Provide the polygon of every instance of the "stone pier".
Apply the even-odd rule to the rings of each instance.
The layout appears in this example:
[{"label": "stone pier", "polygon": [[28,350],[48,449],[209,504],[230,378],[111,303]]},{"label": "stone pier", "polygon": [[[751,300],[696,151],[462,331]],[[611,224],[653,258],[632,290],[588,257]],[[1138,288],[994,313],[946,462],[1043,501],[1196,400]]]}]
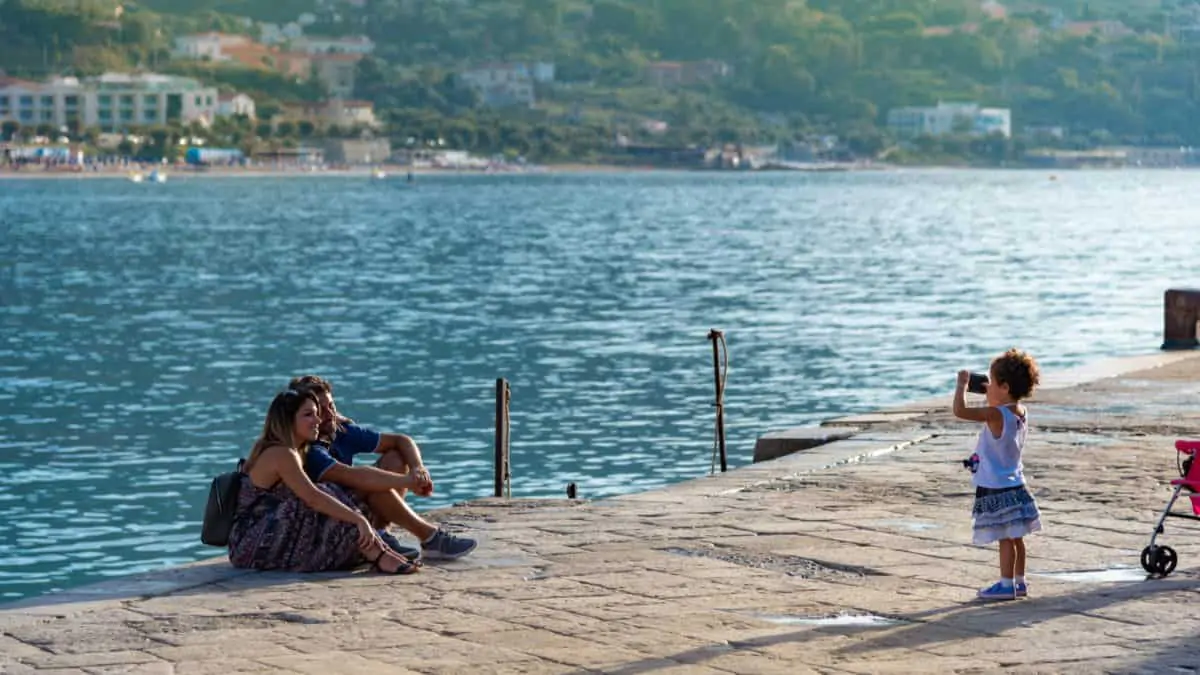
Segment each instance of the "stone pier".
[{"label": "stone pier", "polygon": [[1137,561],[1176,476],[1174,439],[1200,436],[1200,353],[1176,352],[1105,363],[1089,369],[1054,374],[1032,404],[1027,473],[1047,529],[1028,540],[1030,597],[1016,602],[980,604],[973,593],[996,578],[996,549],[970,546],[970,477],[961,467],[977,428],[951,419],[948,398],[828,423],[839,433],[775,434],[776,439],[824,436],[830,442],[714,477],[600,502],[480,501],[432,514],[439,520],[481,536],[481,549],[465,561],[428,566],[418,576],[388,577],[365,572],[300,576],[237,571],[218,560],[128,578],[0,607],[0,673],[575,673],[656,674],[781,673],[1188,673],[1200,669],[1200,523],[1169,521],[1162,541],[1179,551],[1179,569],[1166,579],[1146,579]]}]

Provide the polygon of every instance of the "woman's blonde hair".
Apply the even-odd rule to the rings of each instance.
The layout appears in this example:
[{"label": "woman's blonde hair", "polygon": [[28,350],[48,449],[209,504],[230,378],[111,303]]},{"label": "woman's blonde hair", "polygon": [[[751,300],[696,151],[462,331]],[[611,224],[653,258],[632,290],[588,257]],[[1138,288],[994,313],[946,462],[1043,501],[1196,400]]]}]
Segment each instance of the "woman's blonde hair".
[{"label": "woman's blonde hair", "polygon": [[[319,404],[313,391],[298,391],[292,388],[276,394],[269,406],[261,434],[252,447],[247,463],[247,468],[253,465],[262,452],[271,447],[280,446],[294,448],[294,428],[296,415],[306,401],[311,402],[319,411]],[[307,452],[309,443],[304,441],[298,449],[302,456]]]}]

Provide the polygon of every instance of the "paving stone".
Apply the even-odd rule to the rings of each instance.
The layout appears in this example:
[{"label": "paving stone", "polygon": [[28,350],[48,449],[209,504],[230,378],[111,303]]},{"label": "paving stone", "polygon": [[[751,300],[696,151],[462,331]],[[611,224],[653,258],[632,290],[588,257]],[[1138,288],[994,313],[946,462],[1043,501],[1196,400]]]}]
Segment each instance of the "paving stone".
[{"label": "paving stone", "polygon": [[[728,675],[728,671],[719,670],[705,666],[692,664],[677,664],[666,660],[660,665],[654,667],[652,671],[657,675]],[[646,672],[645,667],[640,665],[632,668],[616,668],[607,672],[617,675],[639,673]]]},{"label": "paving stone", "polygon": [[475,672],[478,667],[491,666],[497,673],[517,671],[534,672],[561,672],[570,668],[561,663],[543,661],[535,656],[501,646],[474,643],[470,641],[450,638],[437,638],[431,642],[430,648],[418,650],[410,649],[390,649],[366,650],[359,653],[370,659],[425,673],[461,672]]},{"label": "paving stone", "polygon": [[649,628],[658,628],[664,631],[707,642],[729,642],[750,640],[761,637],[772,637],[789,630],[763,620],[722,611],[693,611],[676,613],[667,623],[656,617],[635,617],[625,620],[627,624]]},{"label": "paving stone", "polygon": [[91,675],[172,675],[176,672],[172,664],[160,661],[135,664],[124,664],[83,668],[83,670]]},{"label": "paving stone", "polygon": [[572,666],[604,670],[619,667],[626,663],[644,660],[648,655],[625,648],[613,646],[574,637],[559,635],[536,630],[522,630],[502,633],[474,634],[465,635],[462,639],[492,646],[500,646],[547,660]]},{"label": "paving stone", "polygon": [[466,633],[489,632],[499,632],[518,629],[522,627],[511,622],[494,619],[465,611],[448,609],[433,609],[416,612],[406,612],[398,610],[389,616],[394,620],[390,622],[392,631],[411,629],[445,635],[457,635]]},{"label": "paving stone", "polygon": [[501,587],[484,588],[472,587],[475,592],[486,596],[513,601],[520,601],[538,598],[562,598],[603,595],[607,590],[575,580],[555,578],[529,579],[520,579]]},{"label": "paving stone", "polygon": [[[876,660],[861,663],[853,662],[842,663],[838,665],[839,670],[848,673],[860,673],[864,675],[885,675],[889,674],[904,675],[911,675],[914,671],[914,663],[922,662],[922,655],[918,652],[906,654],[903,659],[882,661]],[[952,673],[1011,673],[1016,672],[1008,668],[1004,668],[994,663],[987,665],[981,659],[967,659],[939,659],[937,665],[939,672]]]},{"label": "paving stone", "polygon": [[0,634],[0,655],[14,659],[29,657],[39,657],[47,655],[49,652],[25,643],[6,635]]},{"label": "paving stone", "polygon": [[282,675],[293,671],[267,665],[260,662],[245,658],[223,658],[207,661],[186,661],[174,664],[174,675],[220,675],[244,673],[252,673],[256,675]]},{"label": "paving stone", "polygon": [[681,657],[721,671],[743,675],[814,675],[818,673],[827,672],[808,666],[799,660],[784,660],[772,658],[757,652],[747,650],[727,649],[722,651],[713,651],[709,653]]},{"label": "paving stone", "polygon": [[[724,640],[717,642],[696,639],[663,630],[625,622],[610,622],[604,629],[591,632],[581,636],[585,639],[602,644],[631,649],[642,653],[653,654],[661,653],[663,645],[668,645],[677,652],[688,652],[726,644]],[[674,652],[667,657],[677,660]]]},{"label": "paving stone", "polygon": [[234,657],[258,658],[264,656],[283,656],[292,655],[296,652],[279,644],[246,640],[242,639],[217,645],[194,645],[178,647],[161,647],[149,649],[148,652],[161,659],[174,663],[200,661]]},{"label": "paving stone", "polygon": [[417,646],[427,647],[439,638],[436,634],[394,621],[382,618],[363,620],[350,624],[329,628],[318,626],[295,626],[278,629],[279,636],[271,639],[296,653],[318,654],[330,651],[355,651],[385,648],[409,648]]},{"label": "paving stone", "polygon": [[[971,655],[996,661],[1001,667],[1012,667],[1022,665],[1035,665],[1057,669],[1062,665],[1081,664],[1100,659],[1119,657],[1128,657],[1133,651],[1127,648],[1111,645],[1091,645],[1074,647],[1056,646],[1050,649],[1040,649],[1024,648],[1019,651],[1004,653],[990,653],[983,651]],[[1195,664],[1194,660],[1190,663]]]},{"label": "paving stone", "polygon": [[583,674],[590,674],[596,671],[578,669],[574,670],[570,667],[559,663],[538,661],[520,662],[510,662],[499,664],[486,662],[480,663],[449,662],[436,659],[430,662],[423,662],[418,665],[417,672],[429,675],[460,675],[467,672],[473,675],[558,675],[577,671]]},{"label": "paving stone", "polygon": [[272,656],[256,659],[269,666],[273,666],[290,672],[317,675],[327,675],[332,672],[341,675],[414,675],[418,672],[394,664],[367,658],[360,654],[345,652],[333,651],[318,655]]},{"label": "paving stone", "polygon": [[170,646],[181,647],[204,645],[221,645],[232,641],[241,640],[269,643],[284,643],[288,638],[285,629],[272,627],[258,629],[244,627],[227,629],[185,629],[168,632],[152,632],[147,634],[156,647]]},{"label": "paving stone", "polygon": [[[592,631],[602,630],[609,623],[604,621],[564,611],[545,608],[539,608],[536,614],[525,614],[511,618],[511,622],[519,627],[535,628],[565,635],[580,635]],[[676,610],[675,608],[664,603],[664,612]]]},{"label": "paving stone", "polygon": [[7,634],[27,644],[38,647],[55,654],[87,654],[108,651],[113,652],[143,649],[153,644],[144,634],[124,623],[90,623],[74,622],[67,618],[54,621],[10,628]]},{"label": "paving stone", "polygon": [[677,609],[678,605],[664,601],[612,590],[608,595],[567,598],[543,598],[526,601],[538,607],[560,610],[599,620],[610,620],[635,616],[647,606],[659,606]]},{"label": "paving stone", "polygon": [[118,651],[114,652],[53,654],[44,654],[22,657],[22,662],[36,667],[40,669],[61,668],[83,668],[91,666],[127,665],[135,664],[161,663],[162,659],[145,652],[135,651]]}]

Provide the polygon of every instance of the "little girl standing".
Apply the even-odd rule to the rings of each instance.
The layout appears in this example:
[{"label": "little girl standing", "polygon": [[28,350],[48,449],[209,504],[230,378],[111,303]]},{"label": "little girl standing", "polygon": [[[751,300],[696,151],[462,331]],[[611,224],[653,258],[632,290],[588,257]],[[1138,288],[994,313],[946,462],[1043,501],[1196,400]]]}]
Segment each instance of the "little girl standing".
[{"label": "little girl standing", "polygon": [[987,407],[966,407],[964,393],[969,377],[968,371],[959,371],[952,411],[957,418],[984,423],[971,463],[976,493],[973,510],[973,544],[982,546],[999,541],[1000,581],[978,592],[978,598],[992,600],[1009,600],[1027,595],[1025,572],[1026,553],[1023,537],[1041,529],[1039,508],[1024,483],[1022,456],[1027,434],[1027,409],[1019,402],[1030,396],[1039,381],[1039,369],[1033,358],[1025,352],[1012,348],[991,362],[986,389]]}]

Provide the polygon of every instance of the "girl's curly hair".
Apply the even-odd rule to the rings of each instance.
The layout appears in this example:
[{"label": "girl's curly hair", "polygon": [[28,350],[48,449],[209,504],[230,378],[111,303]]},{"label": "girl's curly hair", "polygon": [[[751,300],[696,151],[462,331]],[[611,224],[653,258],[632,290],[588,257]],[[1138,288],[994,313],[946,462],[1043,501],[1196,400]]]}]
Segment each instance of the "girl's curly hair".
[{"label": "girl's curly hair", "polygon": [[1013,400],[1018,401],[1030,396],[1040,381],[1040,370],[1034,358],[1027,353],[1016,348],[1012,348],[992,361],[990,369],[992,377],[1000,384],[1008,384],[1009,394]]}]

